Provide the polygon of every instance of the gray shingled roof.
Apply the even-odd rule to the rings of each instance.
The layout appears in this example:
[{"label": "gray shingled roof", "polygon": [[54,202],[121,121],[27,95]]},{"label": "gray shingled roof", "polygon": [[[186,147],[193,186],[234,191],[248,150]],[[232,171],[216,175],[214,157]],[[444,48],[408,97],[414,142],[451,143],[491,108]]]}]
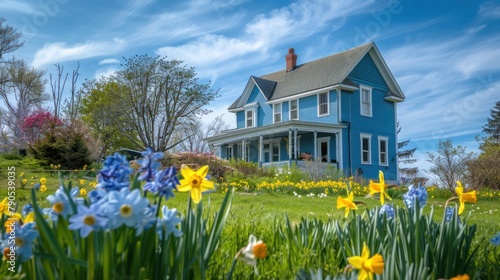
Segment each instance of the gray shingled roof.
[{"label": "gray shingled roof", "polygon": [[277,83],[276,81],[268,80],[253,76],[252,77],[253,79],[259,88],[266,98],[268,100],[270,99],[273,94],[273,91]]},{"label": "gray shingled roof", "polygon": [[272,100],[278,99],[304,92],[329,86],[341,83],[355,66],[367,52],[374,43],[370,43],[336,54],[297,66],[293,71],[287,72],[283,70],[260,77],[269,80],[277,81],[276,87],[271,99]]},{"label": "gray shingled roof", "polygon": [[[264,75],[260,77],[250,76],[259,87],[267,99],[270,101],[295,95],[301,93],[323,88],[338,84],[342,84],[358,86],[347,78],[348,75],[356,65],[371,48],[375,46],[372,42],[326,57],[299,65],[292,71],[286,72],[284,69],[276,72]],[[403,96],[389,91],[385,97],[405,98]],[[228,108],[231,109],[237,109],[241,96]]]}]

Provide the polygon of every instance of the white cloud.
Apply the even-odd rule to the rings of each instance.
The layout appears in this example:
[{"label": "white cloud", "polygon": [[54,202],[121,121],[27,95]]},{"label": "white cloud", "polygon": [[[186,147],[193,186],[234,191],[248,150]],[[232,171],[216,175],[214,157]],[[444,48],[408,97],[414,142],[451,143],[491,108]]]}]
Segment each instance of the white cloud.
[{"label": "white cloud", "polygon": [[480,19],[496,19],[500,18],[500,5],[497,3],[493,1],[488,1],[480,5],[478,13]]},{"label": "white cloud", "polygon": [[111,41],[88,41],[83,44],[77,44],[72,46],[68,46],[63,42],[52,43],[44,45],[42,48],[35,53],[32,63],[33,67],[38,67],[49,64],[95,57],[112,54],[118,52],[125,47],[126,43],[123,39],[116,38]]},{"label": "white cloud", "polygon": [[2,0],[4,1],[0,1],[0,10],[4,13],[8,11],[20,13],[25,14],[34,14],[38,12],[33,8],[33,6],[24,2],[15,0]]},{"label": "white cloud", "polygon": [[[167,46],[157,49],[157,54],[185,61],[189,65],[195,66],[201,76],[215,78],[221,75],[246,67],[250,67],[266,61],[269,57],[269,50],[279,45],[302,40],[326,28],[340,28],[344,23],[343,18],[349,15],[361,13],[363,7],[370,5],[371,1],[361,2],[357,5],[353,5],[351,1],[339,1],[335,2],[319,0],[295,2],[283,8],[271,11],[269,15],[259,14],[249,23],[245,27],[245,31],[236,37],[231,37],[213,34],[203,35],[182,45],[176,46]],[[166,21],[177,21],[184,20],[180,14],[167,14],[173,18]],[[339,24],[334,25],[330,24],[333,19],[339,19]],[[192,33],[188,24],[183,32]]]},{"label": "white cloud", "polygon": [[117,59],[109,58],[108,59],[104,59],[98,62],[100,63],[97,64],[101,65],[108,64],[118,64],[121,62]]},{"label": "white cloud", "polygon": [[109,77],[113,75],[119,70],[118,67],[114,66],[111,66],[102,68],[96,70],[94,76],[95,79],[99,79],[103,77]]}]

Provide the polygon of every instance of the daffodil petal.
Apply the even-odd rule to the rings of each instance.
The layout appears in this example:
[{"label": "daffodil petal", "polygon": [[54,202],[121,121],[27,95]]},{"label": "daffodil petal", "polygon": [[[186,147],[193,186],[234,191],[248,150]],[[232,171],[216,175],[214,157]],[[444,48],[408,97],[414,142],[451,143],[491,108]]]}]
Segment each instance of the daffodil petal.
[{"label": "daffodil petal", "polygon": [[182,179],[184,180],[180,180],[180,185],[178,185],[177,190],[181,192],[185,192],[190,191],[192,187],[190,186],[192,185],[190,185],[188,180]]},{"label": "daffodil petal", "polygon": [[186,165],[182,165],[181,170],[180,168],[180,172],[183,178],[185,179],[189,178],[195,173],[190,167]]},{"label": "daffodil petal", "polygon": [[201,190],[202,192],[208,190],[213,190],[214,188],[214,183],[208,180],[203,180],[201,184]]},{"label": "daffodil petal", "polygon": [[367,260],[368,259],[370,255],[370,251],[367,245],[365,244],[367,243],[364,243],[361,257],[365,260]]},{"label": "daffodil petal", "polygon": [[207,176],[209,167],[207,166],[209,165],[207,165],[200,167],[196,172],[201,178],[205,178]]},{"label": "daffodil petal", "polygon": [[191,195],[191,197],[194,203],[197,204],[201,201],[201,192],[200,190],[196,188],[192,188],[190,193]]},{"label": "daffodil petal", "polygon": [[350,265],[357,269],[362,269],[362,265],[364,260],[362,257],[358,256],[352,256],[354,257],[350,257],[347,259]]}]

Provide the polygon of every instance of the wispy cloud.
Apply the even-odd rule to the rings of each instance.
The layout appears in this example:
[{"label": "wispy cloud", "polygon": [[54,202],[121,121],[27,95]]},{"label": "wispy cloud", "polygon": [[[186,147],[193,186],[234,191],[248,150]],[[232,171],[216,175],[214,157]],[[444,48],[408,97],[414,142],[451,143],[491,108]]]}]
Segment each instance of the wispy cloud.
[{"label": "wispy cloud", "polygon": [[126,44],[125,40],[118,38],[116,38],[110,41],[88,41],[83,44],[77,44],[70,46],[63,42],[52,43],[44,45],[42,48],[35,53],[32,63],[33,67],[38,67],[49,64],[76,60],[113,54],[120,51]]},{"label": "wispy cloud", "polygon": [[[270,56],[269,51],[275,47],[292,42],[300,41],[315,34],[327,28],[341,28],[345,17],[364,12],[362,8],[370,5],[373,1],[365,1],[354,4],[350,1],[334,1],[313,0],[296,2],[285,7],[273,10],[267,14],[260,14],[254,17],[249,23],[244,26],[244,31],[237,36],[232,37],[212,34],[201,36],[182,45],[160,47],[156,52],[161,55],[183,60],[190,65],[196,66],[200,73],[214,77],[230,72],[240,67],[250,67],[263,62]],[[188,30],[188,25],[183,28]]]},{"label": "wispy cloud", "polygon": [[121,62],[118,59],[111,58],[100,60],[98,64],[100,65],[109,64],[118,64]]},{"label": "wispy cloud", "polygon": [[495,1],[488,1],[480,5],[478,13],[479,18],[483,20],[486,19],[496,19],[500,18],[500,5]]},{"label": "wispy cloud", "polygon": [[33,6],[25,2],[14,0],[2,0],[4,1],[0,1],[0,10],[3,12],[1,13],[12,12],[24,14],[33,14],[38,12],[33,8]]},{"label": "wispy cloud", "polygon": [[490,72],[500,71],[500,66],[492,62],[500,60],[500,52],[493,47],[500,43],[500,35],[494,36],[486,40],[480,40],[472,33],[466,32],[461,35],[442,39],[408,44],[388,50],[383,54],[388,64],[405,93],[407,97],[406,101],[399,105],[399,119],[403,128],[401,138],[437,142],[437,140],[475,135],[481,133],[481,128],[479,124],[484,122],[491,107],[494,93],[500,91],[500,82],[493,81]]},{"label": "wispy cloud", "polygon": [[94,76],[95,79],[99,79],[103,77],[109,77],[115,74],[119,69],[117,66],[110,66],[106,67],[100,68],[95,71]]}]

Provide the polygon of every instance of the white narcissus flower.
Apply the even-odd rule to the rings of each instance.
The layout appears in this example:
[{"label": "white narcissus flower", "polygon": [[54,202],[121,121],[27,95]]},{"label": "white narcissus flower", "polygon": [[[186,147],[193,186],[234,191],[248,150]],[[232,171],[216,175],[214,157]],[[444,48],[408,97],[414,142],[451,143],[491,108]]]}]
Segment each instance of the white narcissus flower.
[{"label": "white narcissus flower", "polygon": [[252,233],[249,238],[248,245],[243,249],[242,253],[239,257],[242,261],[249,265],[253,265],[254,266],[255,274],[258,275],[257,263],[257,259],[259,258],[264,259],[267,255],[267,247],[265,243],[264,244],[262,240],[257,241],[257,239]]}]

